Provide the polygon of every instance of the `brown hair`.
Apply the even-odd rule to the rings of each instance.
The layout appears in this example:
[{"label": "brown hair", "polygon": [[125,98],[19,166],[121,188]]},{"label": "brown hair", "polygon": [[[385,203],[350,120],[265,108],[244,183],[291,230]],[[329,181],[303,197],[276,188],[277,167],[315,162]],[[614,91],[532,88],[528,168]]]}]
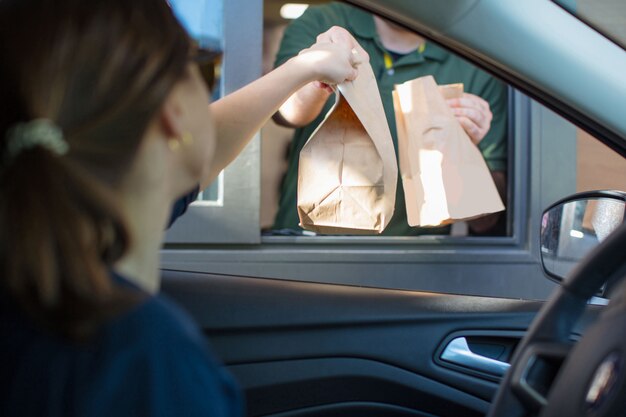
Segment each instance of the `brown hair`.
[{"label": "brown hair", "polygon": [[[58,331],[74,336],[92,331],[99,323],[132,303],[129,293],[111,284],[110,267],[125,253],[130,239],[123,217],[111,193],[111,187],[118,184],[128,170],[147,126],[174,84],[184,75],[190,48],[189,39],[164,0],[0,0],[0,287],[23,308]],[[39,118],[51,119],[62,131],[70,149],[66,156],[58,156],[41,146],[26,150],[10,160],[6,156],[7,131],[13,126]]]}]

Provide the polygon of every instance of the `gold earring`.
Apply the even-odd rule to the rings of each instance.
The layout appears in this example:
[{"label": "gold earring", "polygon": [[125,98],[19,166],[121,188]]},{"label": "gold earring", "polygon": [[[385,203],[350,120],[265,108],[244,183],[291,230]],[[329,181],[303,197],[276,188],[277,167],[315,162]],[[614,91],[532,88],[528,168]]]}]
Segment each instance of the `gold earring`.
[{"label": "gold earring", "polygon": [[178,151],[180,147],[180,143],[178,139],[176,138],[169,138],[167,142],[170,151],[174,152]]},{"label": "gold earring", "polygon": [[194,139],[192,134],[189,132],[184,132],[181,137],[181,140],[184,145],[188,146],[193,144],[194,143]]}]

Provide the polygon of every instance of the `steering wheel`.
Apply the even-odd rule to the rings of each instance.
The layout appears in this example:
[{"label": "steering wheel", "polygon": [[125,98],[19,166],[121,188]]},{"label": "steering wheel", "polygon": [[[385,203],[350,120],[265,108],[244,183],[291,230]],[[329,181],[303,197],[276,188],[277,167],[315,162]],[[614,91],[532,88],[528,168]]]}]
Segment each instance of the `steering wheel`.
[{"label": "steering wheel", "polygon": [[[517,417],[528,416],[551,417],[607,417],[626,416],[626,335],[626,252],[626,223],[624,223],[591,252],[571,273],[540,311],[516,350],[511,361],[511,366],[500,386],[487,417]],[[589,300],[607,281],[616,282],[616,288],[609,304],[576,344],[572,339],[572,329],[583,313]]]}]

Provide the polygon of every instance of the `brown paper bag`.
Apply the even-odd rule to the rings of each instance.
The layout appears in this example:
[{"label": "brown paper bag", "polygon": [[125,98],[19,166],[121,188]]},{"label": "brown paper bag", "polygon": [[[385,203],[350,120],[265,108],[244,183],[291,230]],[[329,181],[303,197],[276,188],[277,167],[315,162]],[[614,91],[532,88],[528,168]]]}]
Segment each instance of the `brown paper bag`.
[{"label": "brown paper bag", "polygon": [[390,221],[394,211],[398,170],[393,144],[376,81],[370,65],[366,63],[359,66],[359,75],[355,81],[339,84],[335,104],[301,150],[299,162],[298,183],[298,211],[301,228],[326,234],[370,234],[381,233]]},{"label": "brown paper bag", "polygon": [[461,220],[468,220],[479,216],[504,210],[504,206],[500,198],[488,168],[480,152],[467,135],[447,104],[444,98],[460,97],[463,93],[462,84],[438,87],[432,76],[426,76],[396,86],[394,93],[394,103],[398,134],[398,148],[400,169],[405,195],[408,223],[412,226],[437,226]]}]

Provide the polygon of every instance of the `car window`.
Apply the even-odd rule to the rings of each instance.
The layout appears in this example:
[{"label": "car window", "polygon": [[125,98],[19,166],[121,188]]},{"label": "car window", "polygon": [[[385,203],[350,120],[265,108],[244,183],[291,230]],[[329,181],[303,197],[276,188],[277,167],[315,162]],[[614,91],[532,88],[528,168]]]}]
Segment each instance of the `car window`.
[{"label": "car window", "polygon": [[[277,225],[279,204],[289,168],[289,160],[297,159],[297,151],[293,149],[293,131],[270,122],[262,129],[260,150],[254,143],[241,158],[219,178],[218,182],[200,195],[199,201],[193,204],[189,213],[168,232],[167,241],[173,243],[255,243],[265,240],[273,241],[283,236],[307,236],[311,234],[297,227],[296,205],[295,200],[286,207],[292,214],[291,225],[296,231]],[[473,233],[467,222],[458,222],[449,227],[429,229],[422,229],[417,233],[412,233],[415,228],[408,227],[397,233],[388,228],[388,235],[375,237],[401,237],[403,243],[428,238],[434,235],[442,239],[472,235],[479,237],[513,237],[523,227],[514,216],[522,211],[517,206],[523,203],[529,155],[523,150],[527,126],[516,128],[516,123],[525,124],[528,102],[522,99],[519,105],[515,105],[516,97],[521,94],[508,87],[508,100],[503,111],[506,117],[505,138],[497,153],[502,157],[501,167],[507,176],[503,198],[504,205],[509,208],[501,217],[497,225],[483,233]],[[222,33],[228,30],[229,7],[223,6],[221,1],[188,2],[178,0],[172,3],[194,36],[207,36],[205,27],[218,27],[218,32],[210,36],[221,38],[223,43],[229,43],[229,38]],[[258,72],[268,72],[275,63],[285,28],[297,16],[293,15],[288,19],[280,15],[287,5],[284,0],[265,0],[263,7],[263,59]],[[242,67],[242,62],[247,61],[249,68],[254,68],[253,62],[254,34],[247,37],[246,33],[255,30],[253,25],[248,25],[245,29],[235,28],[238,36],[250,41],[248,49],[239,54],[237,66],[224,66],[222,78],[234,86],[243,84],[234,70]],[[219,219],[219,224],[228,224],[227,228],[231,233],[208,233],[205,226],[208,219]],[[559,146],[560,155],[575,152],[576,142],[572,140]],[[569,127],[558,135],[564,139],[576,137],[576,133]],[[555,172],[555,184],[561,178],[567,182],[568,172]],[[260,159],[260,178],[256,178],[255,167]],[[225,61],[235,61],[235,53],[229,52]],[[314,1],[303,6],[316,6],[327,2]],[[240,192],[243,187],[250,188],[250,192]],[[294,7],[301,12],[307,7]],[[251,189],[260,182],[261,188]],[[293,185],[294,179],[292,174],[290,180]],[[419,233],[426,236],[411,236]],[[427,44],[437,45],[428,40]]]},{"label": "car window", "polygon": [[626,49],[626,3],[622,0],[555,0],[555,2],[562,6],[571,13],[587,23]]},{"label": "car window", "polygon": [[[495,59],[495,65],[468,52],[469,57],[483,63],[554,110],[530,98],[520,90],[508,87],[507,211],[505,236],[467,236],[467,230],[453,230],[451,234],[423,236],[294,236],[261,235],[261,230],[272,227],[292,132],[271,122],[264,128],[260,142],[253,141],[246,154],[224,172],[224,205],[196,207],[176,222],[176,239],[168,241],[162,254],[164,268],[316,282],[528,298],[543,297],[554,285],[543,278],[539,264],[539,234],[542,210],[558,200],[579,190],[615,188],[624,190],[624,159],[614,151],[600,144],[558,114],[567,114],[573,122],[586,127],[577,117],[595,116],[601,97],[614,98],[604,90],[596,92],[586,86],[561,88],[566,77],[551,77],[562,62],[546,54],[539,65],[529,65],[530,79],[543,81],[532,86],[503,69],[515,63],[523,45],[514,33],[494,46],[485,32],[468,30],[477,49],[484,46],[486,55]],[[285,0],[264,0],[263,8],[254,11],[245,0],[223,1],[224,37],[227,62],[223,69],[225,79],[240,85],[248,81],[236,73],[242,69],[266,72],[272,68],[287,20],[278,17]],[[571,60],[568,74],[588,78],[590,86],[603,69],[582,60]],[[593,31],[586,29],[578,38],[585,42],[591,32],[598,57],[624,52]],[[548,0],[552,12],[558,14],[562,32],[578,33],[583,25]],[[591,99],[589,107],[577,102],[577,113],[563,112],[560,99],[567,103],[571,91]],[[562,48],[571,53],[570,46],[552,38],[549,45],[558,57]],[[535,50],[543,51],[540,39],[535,39]],[[237,39],[237,48],[229,49],[228,42]],[[233,180],[246,181],[246,188]],[[594,130],[599,137],[604,131]]]},{"label": "car window", "polygon": [[[482,158],[500,185],[505,206],[515,203],[510,185],[514,183],[513,168],[515,157],[514,132],[511,128],[515,116],[513,107],[509,105],[509,89],[505,84],[437,44],[427,39],[414,51],[399,53],[384,45],[380,48],[376,48],[382,41],[369,39],[374,24],[365,20],[373,15],[360,11],[351,16],[350,6],[316,1],[311,3],[309,10],[278,0],[265,0],[263,68],[266,72],[315,40],[316,35],[327,29],[328,24],[320,23],[320,19],[327,19],[333,12],[341,18],[335,23],[351,31],[370,53],[370,61],[377,77],[391,132],[395,138],[396,127],[393,118],[391,91],[394,85],[425,75],[433,75],[439,84],[464,83],[465,91],[490,102],[493,116],[491,128],[478,148]],[[326,106],[314,122],[296,130],[281,126],[272,121],[266,125],[262,132],[261,173],[261,229],[265,236],[285,236],[314,235],[298,226],[296,195],[297,170],[299,153],[309,136],[319,124],[334,101],[332,96]],[[493,224],[480,228],[477,222],[458,222],[450,226],[422,228],[408,226],[406,217],[403,184],[399,182],[394,216],[382,236],[393,237],[447,236],[512,236],[511,211],[493,215]],[[294,23],[294,19],[304,12],[303,16]],[[320,5],[325,9],[318,14]]]}]

